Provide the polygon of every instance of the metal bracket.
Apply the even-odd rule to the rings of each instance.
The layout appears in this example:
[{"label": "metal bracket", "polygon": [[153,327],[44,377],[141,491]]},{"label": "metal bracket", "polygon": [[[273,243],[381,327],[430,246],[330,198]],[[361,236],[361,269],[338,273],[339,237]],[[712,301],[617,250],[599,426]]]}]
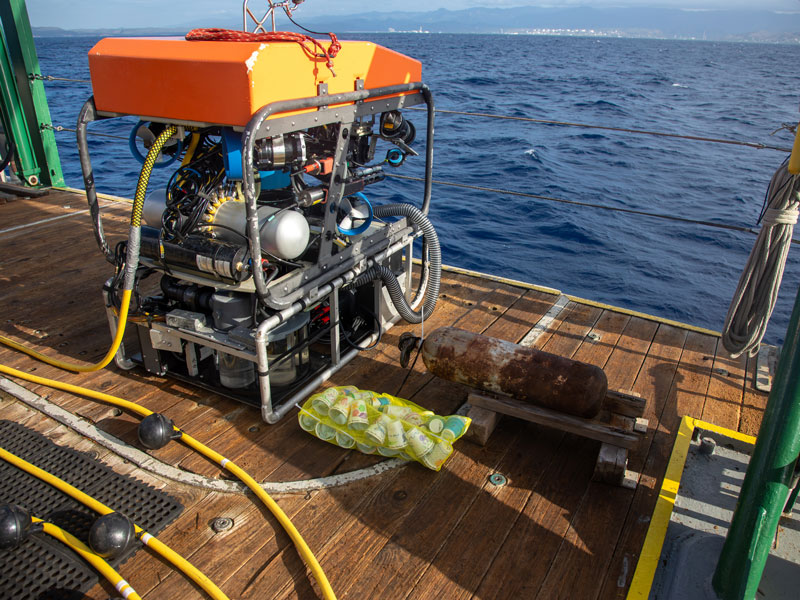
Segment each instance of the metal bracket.
[{"label": "metal bracket", "polygon": [[276,31],[275,14],[275,9],[282,8],[286,14],[291,19],[292,14],[303,0],[284,0],[280,1],[268,0],[269,6],[263,17],[259,19],[255,16],[248,6],[249,0],[243,0],[243,31],[248,32],[248,17],[256,24],[252,33],[262,32],[267,33],[267,29],[264,27],[264,23],[269,19],[271,20],[272,32]]},{"label": "metal bracket", "polygon": [[[319,83],[317,86],[317,96],[324,96],[328,95],[328,83]],[[328,105],[323,105],[318,108],[318,110],[324,110],[328,108]]]},{"label": "metal bracket", "polygon": [[755,388],[760,391],[770,393],[774,377],[780,352],[779,347],[768,345],[761,345],[757,358],[756,372],[754,382]]}]

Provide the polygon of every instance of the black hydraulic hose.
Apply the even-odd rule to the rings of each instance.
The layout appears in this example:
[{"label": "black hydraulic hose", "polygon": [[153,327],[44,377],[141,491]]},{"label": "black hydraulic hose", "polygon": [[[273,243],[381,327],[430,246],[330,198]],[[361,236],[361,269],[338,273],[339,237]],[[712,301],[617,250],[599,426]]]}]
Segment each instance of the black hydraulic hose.
[{"label": "black hydraulic hose", "polygon": [[428,264],[424,268],[427,272],[421,279],[417,295],[424,290],[425,298],[420,311],[415,311],[406,299],[401,286],[391,269],[385,266],[373,266],[357,277],[351,285],[357,287],[378,279],[383,282],[398,313],[407,322],[417,324],[432,314],[437,302],[440,288],[441,272],[441,249],[436,231],[427,216],[411,204],[400,203],[381,206],[374,209],[374,216],[380,218],[396,216],[405,216],[422,231],[429,258]]},{"label": "black hydraulic hose", "polygon": [[16,147],[13,140],[9,140],[9,145],[7,153],[5,157],[0,165],[0,172],[4,171],[10,163],[13,157],[16,150]]},{"label": "black hydraulic hose", "polygon": [[261,248],[255,187],[254,148],[262,125],[271,115],[285,112],[362,101],[373,98],[418,91],[422,94],[428,108],[425,177],[425,184],[422,211],[423,215],[428,213],[432,187],[433,138],[434,126],[434,111],[432,95],[428,87],[420,82],[364,90],[274,102],[263,107],[253,115],[244,130],[242,141],[243,190],[245,198],[246,226],[249,248],[253,263],[252,275],[259,300],[264,306],[270,307],[270,293],[259,263],[261,255]]},{"label": "black hydraulic hose", "polygon": [[89,123],[98,120],[96,108],[92,95],[84,104],[79,114],[76,130],[76,135],[87,200],[92,219],[94,234],[98,245],[108,262],[114,263],[114,253],[110,248],[105,238],[100,211],[89,153],[87,137],[87,127]]},{"label": "black hydraulic hose", "polygon": [[427,106],[426,143],[426,155],[424,191],[423,201],[421,210],[424,215],[428,215],[432,189],[433,145],[435,108],[432,95],[428,87],[425,85],[420,89]]}]

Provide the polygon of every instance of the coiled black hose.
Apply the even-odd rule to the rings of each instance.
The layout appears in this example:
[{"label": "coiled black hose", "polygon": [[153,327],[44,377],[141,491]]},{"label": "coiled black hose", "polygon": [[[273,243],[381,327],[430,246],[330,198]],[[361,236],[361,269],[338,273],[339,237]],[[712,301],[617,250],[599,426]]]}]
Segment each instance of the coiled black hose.
[{"label": "coiled black hose", "polygon": [[[414,298],[410,304],[406,299],[401,286],[391,269],[381,265],[371,267],[354,280],[350,287],[357,287],[378,279],[383,282],[398,313],[407,322],[417,324],[432,314],[437,302],[440,288],[441,272],[441,249],[435,229],[425,214],[411,204],[400,203],[375,207],[374,216],[378,218],[405,216],[423,232],[423,258],[428,255],[428,264],[424,265],[422,278]],[[424,292],[424,302],[421,310],[415,311],[412,307]]]}]

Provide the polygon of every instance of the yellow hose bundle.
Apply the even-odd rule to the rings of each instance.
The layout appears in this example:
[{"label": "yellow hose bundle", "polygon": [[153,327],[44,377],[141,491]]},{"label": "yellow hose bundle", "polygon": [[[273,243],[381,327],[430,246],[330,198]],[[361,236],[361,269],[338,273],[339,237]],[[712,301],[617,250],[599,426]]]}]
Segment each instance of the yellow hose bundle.
[{"label": "yellow hose bundle", "polygon": [[[126,261],[126,275],[116,333],[112,344],[105,357],[98,363],[91,365],[76,365],[55,359],[28,348],[4,336],[0,336],[1,343],[48,364],[74,372],[92,372],[100,370],[109,364],[119,349],[124,335],[133,287],[134,276],[138,263],[138,242],[140,235],[142,212],[149,179],[157,157],[167,140],[175,134],[176,128],[169,125],[157,138],[149,150],[139,177],[131,215],[128,254]],[[175,431],[188,446],[220,465],[238,478],[251,490],[276,518],[292,540],[299,553],[317,581],[326,600],[335,600],[336,596],[317,560],[300,534],[283,511],[252,477],[235,464],[175,427]],[[30,382],[105,402],[130,411],[142,417],[154,414],[148,409],[135,403],[104,393],[22,372],[0,364],[0,373],[23,379]],[[209,579],[186,560],[140,528],[135,528],[142,541],[182,571],[205,590],[214,600],[228,600],[227,596]],[[62,490],[99,513],[106,514],[112,510],[63,481],[0,448],[0,457]],[[193,137],[191,151],[196,143]]]}]

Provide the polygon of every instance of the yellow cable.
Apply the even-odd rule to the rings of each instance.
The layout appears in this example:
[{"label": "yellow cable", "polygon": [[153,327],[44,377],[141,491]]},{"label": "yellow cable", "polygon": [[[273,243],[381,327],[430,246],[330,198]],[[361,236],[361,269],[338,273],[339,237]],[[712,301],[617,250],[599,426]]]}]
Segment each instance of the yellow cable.
[{"label": "yellow cable", "polygon": [[[8,451],[0,446],[0,458],[56,488],[101,515],[105,515],[115,511],[102,503],[54,475],[41,469]],[[229,600],[227,596],[205,575],[189,562],[156,538],[134,523],[135,532],[140,541],[152,549],[180,570],[199,585],[215,600]]]},{"label": "yellow cable", "polygon": [[191,162],[198,145],[201,137],[200,134],[195,132],[196,133],[192,133],[191,139],[181,164],[182,167],[187,165]]},{"label": "yellow cable", "polygon": [[[48,364],[62,369],[80,373],[98,371],[106,367],[114,358],[123,340],[130,304],[132,289],[123,289],[117,328],[112,344],[105,356],[100,362],[88,365],[78,365],[52,358],[20,344],[4,336],[0,336],[0,343],[19,351]],[[131,229],[141,227],[141,217],[148,183],[157,157],[166,142],[176,131],[175,126],[169,126],[161,133],[150,148],[142,168],[139,178],[132,208],[130,225]],[[127,266],[135,271],[136,264]],[[138,255],[134,262],[138,262]]]},{"label": "yellow cable", "polygon": [[100,362],[89,365],[79,365],[66,362],[50,357],[18,343],[11,339],[4,336],[0,336],[0,343],[26,354],[38,360],[65,370],[76,372],[94,372],[103,369],[112,361],[120,346],[124,335],[126,322],[132,293],[131,290],[124,290],[122,294],[121,306],[116,333],[112,344],[104,358]]},{"label": "yellow cable", "polygon": [[[283,511],[252,477],[235,464],[175,427],[187,445],[229,471],[241,480],[259,499],[276,518],[289,535],[298,551],[320,586],[325,600],[335,600],[336,597],[321,567],[303,538]],[[105,358],[98,364],[87,366],[76,365],[53,359],[0,335],[0,342],[44,362],[63,369],[78,372],[90,372],[102,369],[111,361],[118,350],[123,338],[132,290],[124,289],[117,330],[114,341]],[[42,385],[99,400],[131,411],[143,417],[147,416],[153,412],[135,403],[113,396],[85,388],[25,373],[0,364],[0,372]],[[165,142],[177,131],[173,125],[163,131],[150,148],[140,174],[131,214],[131,228],[139,227],[141,223],[142,211],[148,181],[157,157]]]},{"label": "yellow cable", "polygon": [[141,600],[140,596],[124,578],[100,556],[96,554],[82,542],[66,531],[53,524],[32,516],[32,523],[43,523],[43,531],[68,546],[82,557],[107,579],[126,600]]},{"label": "yellow cable", "polygon": [[246,472],[234,463],[177,428],[182,434],[181,439],[190,447],[217,463],[240,479],[261,501],[276,518],[292,540],[298,552],[312,573],[322,591],[323,597],[327,600],[336,600],[336,596],[325,574],[313,553],[299,532],[288,517],[266,491]]},{"label": "yellow cable", "polygon": [[[292,540],[297,550],[317,581],[326,600],[335,600],[336,597],[325,574],[311,550],[291,521],[277,504],[258,484],[253,478],[237,465],[176,427],[175,430],[181,434],[181,438],[188,446],[229,471],[242,481],[259,499],[276,518]],[[20,378],[41,385],[102,401],[130,411],[143,417],[154,413],[148,409],[128,400],[86,388],[41,377],[20,371],[0,364],[0,373]],[[9,454],[0,447],[0,458],[5,458],[4,454]]]}]

